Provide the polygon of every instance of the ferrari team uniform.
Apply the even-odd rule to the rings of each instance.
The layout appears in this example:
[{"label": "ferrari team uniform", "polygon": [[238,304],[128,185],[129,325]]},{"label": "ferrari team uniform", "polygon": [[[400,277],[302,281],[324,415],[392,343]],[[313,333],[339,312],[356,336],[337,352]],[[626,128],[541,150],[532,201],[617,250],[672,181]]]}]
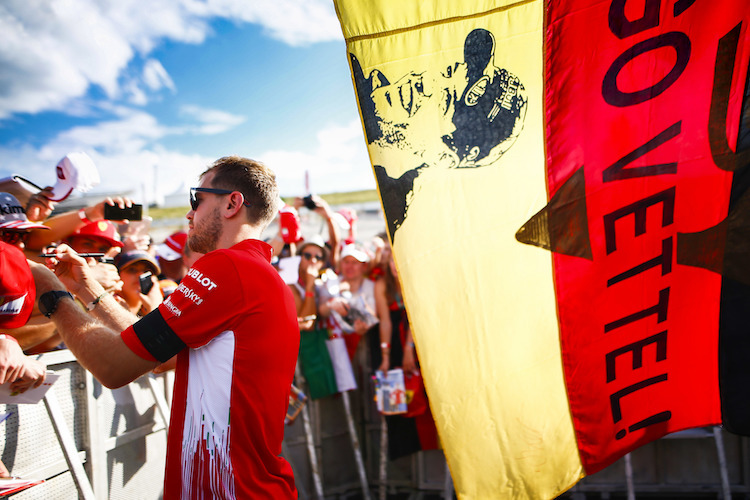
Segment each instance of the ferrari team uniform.
[{"label": "ferrari team uniform", "polygon": [[156,309],[122,333],[123,341],[143,359],[165,361],[178,354],[171,419],[168,437],[164,499],[227,499],[242,498],[285,499],[297,497],[292,470],[288,462],[280,456],[290,387],[292,383],[299,346],[299,332],[293,295],[270,263],[273,249],[260,240],[246,240],[230,248],[210,252],[197,261],[172,295]]}]

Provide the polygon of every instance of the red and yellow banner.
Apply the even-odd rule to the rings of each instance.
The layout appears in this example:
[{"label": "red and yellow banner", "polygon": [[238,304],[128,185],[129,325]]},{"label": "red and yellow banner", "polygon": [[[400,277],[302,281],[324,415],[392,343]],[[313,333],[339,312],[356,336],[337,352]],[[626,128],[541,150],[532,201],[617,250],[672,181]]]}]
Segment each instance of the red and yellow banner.
[{"label": "red and yellow banner", "polygon": [[[722,301],[728,279],[750,284],[747,276],[731,275],[728,215],[733,196],[740,197],[737,174],[748,167],[748,155],[734,154],[748,64],[750,11],[746,0],[646,2],[571,0],[549,3],[546,37],[546,132],[548,188],[553,200],[545,209],[554,255],[554,271],[566,384],[581,457],[586,473],[594,473],[634,448],[673,431],[721,422],[719,370],[722,309],[733,306]],[[736,210],[737,225],[750,215]]]},{"label": "red and yellow banner", "polygon": [[369,152],[376,177],[432,409],[459,498],[551,498],[640,445],[676,430],[722,422],[730,429],[747,433],[750,411],[735,403],[747,399],[750,373],[743,363],[750,346],[739,311],[750,308],[750,273],[745,191],[748,155],[737,142],[750,49],[746,0],[713,2],[640,0],[425,2],[336,0]]}]

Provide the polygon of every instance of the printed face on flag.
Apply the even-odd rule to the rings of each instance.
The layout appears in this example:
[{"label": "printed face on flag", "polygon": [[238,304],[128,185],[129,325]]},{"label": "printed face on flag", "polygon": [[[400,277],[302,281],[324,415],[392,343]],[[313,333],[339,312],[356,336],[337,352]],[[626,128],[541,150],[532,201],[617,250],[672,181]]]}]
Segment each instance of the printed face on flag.
[{"label": "printed face on flag", "polygon": [[350,53],[353,74],[371,153],[380,185],[401,181],[400,196],[384,201],[388,219],[399,221],[388,226],[392,236],[406,217],[409,194],[413,192],[413,181],[423,168],[468,168],[492,165],[511,147],[522,131],[528,100],[523,83],[512,71],[495,65],[496,38],[488,29],[476,28],[465,36],[462,52],[447,50],[436,53],[434,60],[422,68],[413,68],[392,83],[384,71],[377,68],[371,69],[366,77],[357,54]]}]

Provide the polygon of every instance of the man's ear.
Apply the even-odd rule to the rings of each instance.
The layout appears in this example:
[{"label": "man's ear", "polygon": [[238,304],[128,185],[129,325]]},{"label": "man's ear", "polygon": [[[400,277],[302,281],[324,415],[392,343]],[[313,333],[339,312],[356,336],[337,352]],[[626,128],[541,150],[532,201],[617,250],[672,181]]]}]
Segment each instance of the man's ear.
[{"label": "man's ear", "polygon": [[232,217],[238,213],[244,206],[243,204],[244,198],[241,193],[237,192],[232,192],[227,198],[227,203],[225,206],[226,213],[228,217]]}]

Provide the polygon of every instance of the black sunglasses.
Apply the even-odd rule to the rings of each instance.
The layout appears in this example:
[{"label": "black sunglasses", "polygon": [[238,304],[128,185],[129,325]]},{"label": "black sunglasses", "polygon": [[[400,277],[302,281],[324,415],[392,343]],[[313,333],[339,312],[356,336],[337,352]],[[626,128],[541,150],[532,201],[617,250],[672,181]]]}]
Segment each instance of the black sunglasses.
[{"label": "black sunglasses", "polygon": [[[233,193],[234,191],[222,189],[210,188],[194,187],[190,189],[190,205],[193,211],[196,211],[199,205],[202,200],[198,199],[196,196],[196,192],[204,192],[208,193],[224,195]],[[244,194],[243,197],[243,205],[249,207],[251,206],[248,202],[244,200]]]},{"label": "black sunglasses", "polygon": [[307,252],[303,252],[302,255],[305,259],[312,261],[313,259],[316,261],[322,261],[324,256],[320,255],[314,254]]}]

